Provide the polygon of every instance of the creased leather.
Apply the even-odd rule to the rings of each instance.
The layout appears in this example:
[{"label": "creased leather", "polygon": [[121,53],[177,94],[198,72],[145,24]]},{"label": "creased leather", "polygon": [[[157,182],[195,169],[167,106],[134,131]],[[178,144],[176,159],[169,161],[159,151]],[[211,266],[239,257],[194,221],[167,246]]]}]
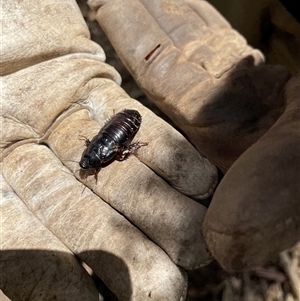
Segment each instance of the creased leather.
[{"label": "creased leather", "polygon": [[[116,70],[104,62],[105,57],[102,48],[89,40],[89,33],[75,1],[49,1],[6,2],[3,6],[4,42],[1,55],[1,120],[4,129],[1,133],[2,174],[16,196],[16,206],[26,206],[30,212],[25,218],[31,218],[41,226],[42,231],[47,231],[69,251],[61,255],[55,254],[59,261],[54,261],[54,276],[61,259],[72,261],[65,265],[66,273],[76,270],[76,278],[65,278],[59,289],[62,294],[68,284],[76,286],[77,277],[82,277],[83,283],[89,283],[86,273],[74,258],[72,253],[88,265],[111,289],[120,300],[144,300],[150,296],[152,300],[184,300],[187,286],[186,272],[175,264],[188,268],[196,268],[210,261],[201,232],[201,228],[206,208],[184,195],[201,198],[211,195],[216,186],[217,172],[215,166],[201,156],[184,137],[151,112],[129,97],[119,86],[121,79]],[[84,141],[80,140],[79,134],[92,138],[112,114],[125,108],[136,108],[141,112],[143,119],[142,127],[135,139],[146,140],[149,145],[124,162],[116,162],[99,172],[99,182],[96,186],[93,175],[86,178],[79,170],[78,160],[85,147]],[[13,282],[9,275],[19,272],[15,265],[6,265],[7,275],[4,293],[25,300],[34,285],[50,296],[56,295],[39,277],[29,279],[30,285],[22,287],[21,291],[14,290]],[[10,257],[15,242],[21,241],[22,232],[10,230],[11,244],[2,248]],[[95,289],[93,285],[87,284],[86,289],[81,291],[76,298],[94,298]],[[18,217],[18,211],[7,208],[6,220],[10,227]],[[39,240],[34,231],[32,241],[28,241],[29,253]],[[43,252],[50,256],[41,245],[41,252],[35,252],[43,263]],[[35,274],[42,273],[37,264]],[[17,279],[28,276],[20,272]],[[38,295],[32,295],[32,300],[39,300]],[[92,189],[84,188],[85,184]]]}]

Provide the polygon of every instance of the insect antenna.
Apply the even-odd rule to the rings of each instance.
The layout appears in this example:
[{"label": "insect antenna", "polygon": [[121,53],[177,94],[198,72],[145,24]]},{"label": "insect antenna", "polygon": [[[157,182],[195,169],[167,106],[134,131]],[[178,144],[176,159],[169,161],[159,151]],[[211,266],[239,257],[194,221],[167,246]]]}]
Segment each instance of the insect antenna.
[{"label": "insect antenna", "polygon": [[[84,179],[83,187],[84,185],[84,187],[81,193],[81,195],[84,191],[86,187],[86,183],[87,179],[89,173],[85,170],[83,170],[81,168],[77,169],[74,173],[75,175],[78,171],[79,173],[79,178],[82,178]],[[80,164],[79,163],[79,162],[74,160],[62,160],[62,162],[72,162]],[[82,173],[84,173],[84,176],[82,177]]]},{"label": "insect antenna", "polygon": [[[62,160],[63,164],[65,162],[71,162],[79,164],[79,161],[71,160]],[[80,168],[78,169],[74,172],[75,175],[78,171],[79,172],[83,169]]]},{"label": "insect antenna", "polygon": [[91,141],[85,136],[80,134],[79,136],[79,140],[84,140],[85,142],[85,146],[88,147]]},{"label": "insect antenna", "polygon": [[82,195],[83,193],[84,192],[86,187],[88,187],[86,185],[87,177],[87,173],[85,172],[84,182],[83,185],[84,187],[81,193]]},{"label": "insect antenna", "polygon": [[79,165],[79,161],[71,160],[60,160],[63,162],[69,162],[78,163]]}]

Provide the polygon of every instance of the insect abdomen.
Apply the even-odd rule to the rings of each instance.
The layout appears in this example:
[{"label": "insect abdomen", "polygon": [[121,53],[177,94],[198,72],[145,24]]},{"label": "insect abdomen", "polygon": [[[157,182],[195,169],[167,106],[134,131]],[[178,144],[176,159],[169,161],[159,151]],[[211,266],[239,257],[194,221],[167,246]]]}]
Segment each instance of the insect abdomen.
[{"label": "insect abdomen", "polygon": [[101,130],[98,135],[106,134],[110,139],[114,140],[115,143],[119,144],[123,144],[135,135],[139,129],[141,122],[141,116],[138,111],[134,110],[125,110],[119,113],[112,117],[112,118]]}]

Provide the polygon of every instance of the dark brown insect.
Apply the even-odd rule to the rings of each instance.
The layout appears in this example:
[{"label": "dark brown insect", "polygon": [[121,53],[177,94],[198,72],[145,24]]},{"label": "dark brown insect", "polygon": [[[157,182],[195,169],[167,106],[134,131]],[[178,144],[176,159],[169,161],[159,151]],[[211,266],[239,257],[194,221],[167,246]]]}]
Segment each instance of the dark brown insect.
[{"label": "dark brown insect", "polygon": [[126,109],[114,115],[103,127],[99,132],[91,141],[85,137],[86,148],[83,153],[79,164],[82,169],[86,170],[91,169],[95,171],[95,178],[97,182],[97,174],[102,166],[108,164],[115,159],[121,161],[126,159],[129,155],[134,153],[139,147],[149,144],[145,142],[137,142],[131,143],[141,124],[142,118],[138,111]]}]

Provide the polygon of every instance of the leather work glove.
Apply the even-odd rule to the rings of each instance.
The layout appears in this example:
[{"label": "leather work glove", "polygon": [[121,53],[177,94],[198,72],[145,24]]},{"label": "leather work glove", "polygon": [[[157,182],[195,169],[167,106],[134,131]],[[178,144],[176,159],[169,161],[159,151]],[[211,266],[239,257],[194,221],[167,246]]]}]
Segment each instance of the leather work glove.
[{"label": "leather work glove", "polygon": [[[169,125],[126,94],[119,86],[121,79],[115,69],[104,63],[105,56],[101,47],[90,40],[88,30],[75,1],[48,0],[40,2],[29,0],[25,1],[5,1],[2,5],[3,10],[1,23],[3,28],[1,62],[1,119],[2,123],[1,140],[1,191],[1,290],[13,300],[98,300],[99,296],[91,277],[82,266],[83,262],[92,269],[121,300],[184,300],[187,284],[185,269],[197,268],[211,262],[202,237],[201,230],[206,208],[193,199],[203,199],[212,194],[217,182],[217,168],[201,156],[185,138]],[[85,148],[82,135],[90,139],[96,135],[109,117],[125,108],[138,110],[142,116],[142,126],[133,141],[149,142],[123,162],[114,162],[99,171],[97,184],[92,174],[81,172],[78,163]]]},{"label": "leather work glove", "polygon": [[203,233],[209,250],[226,270],[241,270],[264,264],[276,256],[281,251],[293,246],[300,239],[300,190],[299,179],[300,169],[299,76],[291,79],[288,71],[283,67],[264,64],[264,58],[261,52],[248,46],[244,38],[231,28],[227,21],[212,7],[206,1],[184,0],[127,0],[89,0],[89,6],[96,11],[96,18],[123,62],[147,96],[184,132],[200,153],[217,165],[225,174],[214,195],[203,224]]}]

